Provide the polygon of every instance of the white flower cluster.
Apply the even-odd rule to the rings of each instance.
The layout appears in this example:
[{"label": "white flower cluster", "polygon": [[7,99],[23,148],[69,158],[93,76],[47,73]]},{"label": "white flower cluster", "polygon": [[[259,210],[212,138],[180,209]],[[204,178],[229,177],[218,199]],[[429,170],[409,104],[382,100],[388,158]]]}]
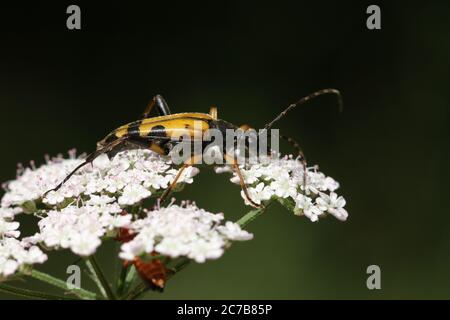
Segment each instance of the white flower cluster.
[{"label": "white flower cluster", "polygon": [[[344,207],[346,203],[343,197],[337,195],[334,191],[339,188],[339,183],[332,178],[318,171],[316,167],[311,168],[307,168],[306,187],[304,184],[304,170],[300,161],[290,156],[283,157],[274,157],[269,160],[241,169],[245,182],[249,186],[248,191],[251,198],[255,203],[260,204],[265,201],[275,198],[288,207],[291,207],[296,215],[304,215],[314,222],[326,214],[330,214],[342,221],[347,220],[348,214]],[[239,185],[239,177],[234,173],[231,181]],[[250,204],[247,200],[243,191],[240,193],[248,206]],[[230,171],[222,168],[216,172]]]},{"label": "white flower cluster", "polygon": [[[121,214],[126,210],[158,192],[165,190],[179,171],[172,167],[168,159],[146,150],[133,150],[119,153],[110,160],[106,155],[99,156],[94,162],[78,171],[57,191],[52,191],[43,199],[44,193],[59,184],[83,160],[75,158],[73,152],[68,160],[61,156],[51,159],[47,159],[47,163],[38,168],[32,167],[19,170],[17,179],[5,184],[6,194],[1,198],[0,213],[0,275],[7,276],[30,264],[44,262],[48,257],[35,245],[40,245],[47,249],[69,248],[77,255],[88,256],[94,253],[101,243],[103,237],[116,236],[118,229],[130,226],[133,218],[131,214]],[[20,236],[19,222],[14,221],[15,215],[23,212],[34,213],[38,218],[39,232],[30,237],[25,237],[21,241],[14,239]],[[192,177],[197,174],[198,168],[188,168],[180,178],[179,183],[192,183]]]},{"label": "white flower cluster", "polygon": [[20,212],[20,209],[6,208],[0,208],[0,280],[15,273],[20,267],[29,265],[46,261],[47,257],[38,247],[34,246],[29,247],[24,243],[16,239],[20,236],[19,226],[18,222],[13,221],[14,216]]},{"label": "white flower cluster", "polygon": [[224,249],[233,241],[243,241],[252,239],[253,235],[243,230],[235,223],[229,221],[223,224],[223,214],[214,214],[199,208],[192,204],[187,204],[183,206],[174,205],[149,212],[146,218],[132,223],[130,231],[136,233],[134,239],[122,245],[121,249],[120,258],[127,260],[132,260],[137,257],[155,252],[159,254],[174,258],[182,256],[185,256],[198,262],[202,263],[209,259],[217,259],[224,253]]},{"label": "white flower cluster", "polygon": [[48,249],[69,248],[76,254],[80,256],[88,256],[94,253],[101,242],[101,238],[108,235],[109,231],[114,237],[116,228],[127,227],[131,223],[132,217],[130,214],[121,215],[122,210],[118,204],[113,202],[115,199],[107,196],[94,196],[82,206],[72,205],[66,207],[60,210],[52,210],[47,212],[45,217],[38,222],[40,232],[31,237],[24,238],[23,241],[34,244],[41,243]]},{"label": "white flower cluster", "polygon": [[27,247],[24,243],[14,238],[6,237],[0,239],[0,280],[15,273],[19,269],[28,265],[45,262],[47,260],[47,256],[36,246]]},{"label": "white flower cluster", "polygon": [[[111,161],[107,155],[102,155],[95,159],[92,165],[85,166],[74,175],[57,191],[52,191],[43,199],[44,203],[50,206],[54,206],[83,195],[88,196],[106,194],[112,194],[118,197],[118,203],[124,206],[133,205],[151,196],[153,192],[166,189],[177,173],[177,169],[172,168],[169,160],[147,150],[134,150],[118,153]],[[20,176],[7,184],[7,192],[1,200],[1,207],[20,206],[27,202],[40,199],[46,191],[55,187],[78,165],[84,160],[74,158],[66,159],[59,157],[51,160],[46,164],[37,169],[26,168]],[[183,174],[179,181],[181,183],[192,183],[192,177],[198,173],[198,168],[190,167]]]},{"label": "white flower cluster", "polygon": [[16,210],[8,208],[0,208],[0,238],[7,237],[12,237],[16,238],[20,236],[20,230],[16,230],[20,227],[18,222],[12,221],[16,212],[21,211],[16,209]]}]

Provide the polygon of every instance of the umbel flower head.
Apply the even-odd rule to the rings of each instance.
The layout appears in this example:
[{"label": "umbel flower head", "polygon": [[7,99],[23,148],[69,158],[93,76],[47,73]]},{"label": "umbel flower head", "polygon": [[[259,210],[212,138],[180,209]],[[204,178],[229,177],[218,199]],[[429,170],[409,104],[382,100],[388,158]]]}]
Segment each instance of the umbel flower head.
[{"label": "umbel flower head", "polygon": [[[35,264],[41,264],[47,260],[46,251],[66,249],[81,257],[88,257],[94,254],[105,240],[122,238],[120,236],[125,230],[129,237],[122,241],[118,257],[126,261],[147,261],[158,255],[166,263],[180,259],[187,259],[200,263],[221,257],[234,241],[246,241],[253,238],[252,234],[242,229],[241,224],[225,220],[223,213],[212,213],[197,207],[196,203],[184,202],[178,205],[173,202],[165,207],[155,206],[155,201],[173,181],[179,170],[169,159],[147,150],[130,150],[121,152],[110,158],[106,155],[99,156],[92,164],[84,167],[75,174],[58,190],[44,194],[58,184],[77,166],[83,161],[70,151],[68,159],[61,156],[47,160],[46,164],[36,168],[33,163],[29,168],[19,167],[17,178],[4,184],[5,193],[0,203],[0,280],[17,273],[26,273]],[[303,168],[299,160],[289,156],[271,158],[265,162],[241,168],[252,200],[257,203],[266,204],[271,201],[278,201],[296,215],[303,215],[314,221],[329,214],[343,221],[347,218],[344,199],[335,193],[339,185],[336,181],[313,168],[308,168],[305,186]],[[18,214],[30,214],[35,217],[37,233],[33,234],[21,234],[19,223],[15,219]],[[181,191],[184,185],[192,183],[199,169],[191,167],[184,171],[174,191]],[[219,168],[217,172],[232,171],[227,166]],[[239,183],[238,177],[234,173],[230,181]]]},{"label": "umbel flower head", "polygon": [[213,214],[197,207],[195,204],[184,204],[183,206],[171,205],[166,208],[161,208],[147,213],[146,217],[133,222],[129,229],[137,234],[134,239],[122,245],[120,255],[121,258],[127,260],[133,260],[137,257],[154,252],[173,258],[185,256],[200,263],[204,262],[208,259],[216,259],[220,257],[232,241],[241,241],[253,239],[253,235],[242,229],[235,223],[228,221],[222,225],[224,218],[223,214]]},{"label": "umbel flower head", "polygon": [[[73,176],[57,191],[52,191],[42,198],[45,192],[53,188],[67,176],[74,168],[84,161],[76,158],[72,151],[69,159],[64,159],[61,155],[52,159],[47,159],[47,164],[42,166],[37,169],[33,168],[20,169],[18,178],[6,184],[6,192],[1,201],[1,207],[20,207],[26,211],[32,209],[41,202],[49,207],[54,206],[63,206],[80,198],[103,195],[116,195],[118,204],[126,206],[135,204],[166,188],[178,171],[172,167],[168,158],[164,158],[150,151],[144,150],[133,150],[120,153],[110,160],[106,154],[102,155],[95,159],[92,166],[86,166]],[[198,168],[192,167],[183,173],[180,183],[192,183],[192,177],[198,173]]]},{"label": "umbel flower head", "polygon": [[[258,204],[271,200],[277,200],[294,213],[299,216],[304,215],[312,221],[318,221],[319,217],[323,217],[330,214],[342,221],[346,220],[348,216],[347,212],[344,208],[346,201],[342,196],[338,196],[335,192],[339,187],[339,183],[332,178],[318,171],[317,167],[311,167],[306,169],[306,179],[304,179],[305,171],[300,161],[292,156],[279,157],[273,156],[270,160],[249,166],[242,166],[241,171],[247,184],[249,185],[248,191],[252,200]],[[239,178],[235,172],[230,180],[234,183],[239,184]],[[241,194],[244,199],[246,204],[250,205],[242,190]],[[221,167],[217,172],[229,171],[229,169],[224,170]]]}]

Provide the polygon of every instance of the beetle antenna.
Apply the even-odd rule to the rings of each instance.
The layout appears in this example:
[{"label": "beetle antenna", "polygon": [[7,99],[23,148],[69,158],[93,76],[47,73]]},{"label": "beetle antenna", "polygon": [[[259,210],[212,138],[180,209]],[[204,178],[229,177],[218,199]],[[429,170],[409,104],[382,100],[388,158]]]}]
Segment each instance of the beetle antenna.
[{"label": "beetle antenna", "polygon": [[89,155],[88,156],[84,162],[79,165],[71,172],[65,177],[63,181],[54,188],[49,190],[44,193],[43,197],[45,197],[48,193],[52,191],[56,191],[60,189],[64,183],[68,181],[77,171],[89,163],[91,163],[96,157],[102,153],[102,152],[95,151]]},{"label": "beetle antenna", "polygon": [[332,89],[330,88],[328,89],[322,89],[302,98],[296,102],[290,105],[273,120],[265,126],[263,132],[271,128],[274,124],[285,116],[288,112],[301,105],[319,96],[327,94],[334,94],[336,95],[338,99],[339,111],[342,112],[343,110],[343,105],[341,92],[336,89]]},{"label": "beetle antenna", "polygon": [[56,191],[61,188],[61,186],[71,178],[73,174],[74,174],[81,168],[88,164],[93,162],[93,160],[102,154],[110,151],[115,147],[122,143],[127,139],[125,138],[121,138],[112,142],[100,149],[93,152],[87,156],[84,162],[79,165],[71,172],[65,177],[63,181],[54,188],[49,190],[44,193],[43,197],[45,197],[48,193],[52,191]]}]

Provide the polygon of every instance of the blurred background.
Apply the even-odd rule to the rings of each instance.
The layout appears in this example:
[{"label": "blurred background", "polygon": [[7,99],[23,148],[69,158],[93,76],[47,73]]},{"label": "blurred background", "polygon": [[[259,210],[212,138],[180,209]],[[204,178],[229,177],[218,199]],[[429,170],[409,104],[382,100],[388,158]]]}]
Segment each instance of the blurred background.
[{"label": "blurred background", "polygon": [[[16,163],[34,160],[40,165],[46,154],[55,155],[75,147],[81,152],[94,150],[96,142],[117,126],[137,119],[153,95],[163,93],[173,112],[208,112],[210,105],[218,105],[219,117],[236,124],[248,123],[259,129],[290,103],[318,89],[332,87],[341,90],[344,98],[344,112],[340,114],[333,96],[324,96],[295,111],[276,126],[300,141],[310,164],[319,164],[321,170],[341,183],[340,193],[346,198],[350,217],[345,224],[329,217],[316,223],[295,216],[276,204],[248,227],[256,235],[253,241],[237,244],[219,260],[190,266],[170,281],[164,294],[149,293],[147,299],[367,299],[450,298],[450,217],[448,195],[448,127],[450,56],[450,3],[444,0],[416,4],[402,1],[376,2],[381,8],[381,30],[368,30],[366,8],[371,2],[344,1],[246,2],[241,1],[173,2],[166,4],[120,2],[80,3],[82,30],[69,32],[66,27],[66,7],[72,3],[62,1],[58,4],[1,5],[0,32],[0,180],[4,182],[15,177]],[[217,175],[206,166],[191,186],[175,196],[179,199],[195,200],[199,206],[214,212],[224,212],[227,218],[235,220],[248,210],[243,204],[239,187],[229,182],[227,175]],[[75,258],[70,253],[57,252],[40,269],[61,277]],[[114,243],[100,249],[99,260],[112,278],[119,265],[112,255]],[[366,268],[373,263],[381,268],[381,290],[368,290]],[[41,284],[30,281],[24,287],[44,288]],[[24,223],[32,218],[20,217]],[[13,298],[1,293],[0,298]]]}]

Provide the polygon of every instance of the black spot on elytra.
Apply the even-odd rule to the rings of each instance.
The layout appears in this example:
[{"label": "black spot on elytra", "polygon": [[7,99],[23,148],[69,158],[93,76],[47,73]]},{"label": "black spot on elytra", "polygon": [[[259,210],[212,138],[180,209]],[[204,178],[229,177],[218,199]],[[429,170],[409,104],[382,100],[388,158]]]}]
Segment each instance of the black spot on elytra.
[{"label": "black spot on elytra", "polygon": [[142,120],[138,120],[130,124],[127,129],[127,134],[131,136],[139,136],[140,134],[140,130],[139,128],[142,122]]},{"label": "black spot on elytra", "polygon": [[148,132],[148,136],[155,137],[167,137],[167,135],[165,127],[161,125],[157,125],[153,127],[152,127],[149,133]]}]

